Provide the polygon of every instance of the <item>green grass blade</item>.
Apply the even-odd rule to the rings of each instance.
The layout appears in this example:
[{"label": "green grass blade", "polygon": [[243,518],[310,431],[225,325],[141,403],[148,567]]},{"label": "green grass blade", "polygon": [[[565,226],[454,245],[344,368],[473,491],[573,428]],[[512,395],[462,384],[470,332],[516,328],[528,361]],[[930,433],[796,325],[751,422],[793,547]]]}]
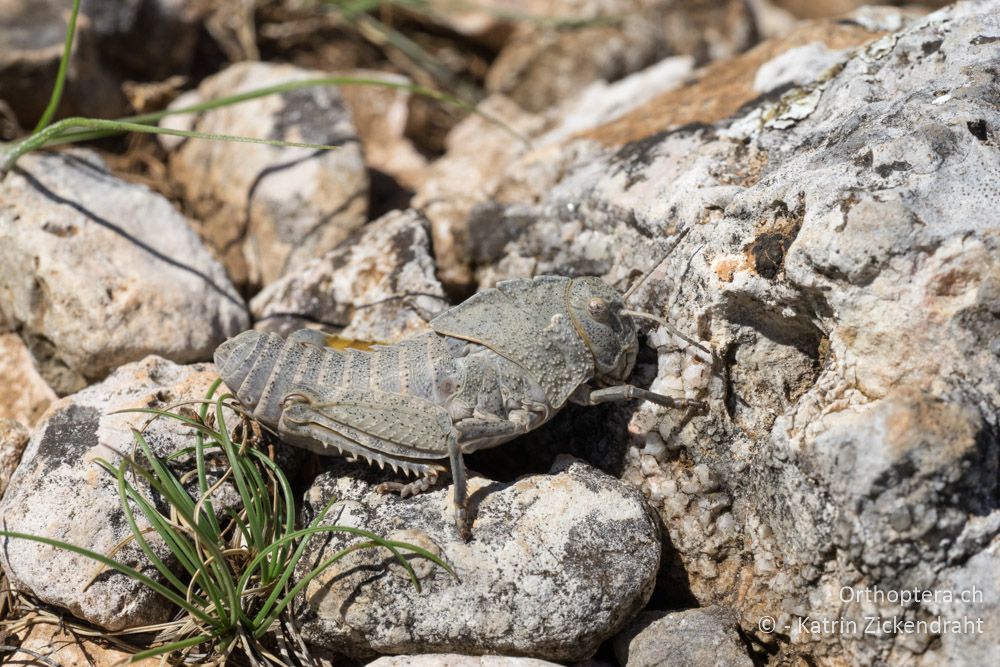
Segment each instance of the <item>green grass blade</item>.
[{"label": "green grass blade", "polygon": [[[157,122],[165,117],[198,113],[235,105],[268,96],[305,88],[327,86],[369,86],[408,91],[413,94],[457,107],[481,117],[500,127],[526,145],[530,144],[530,140],[499,119],[478,109],[472,104],[456,96],[421,85],[368,77],[334,76],[305,79],[268,86],[238,94],[218,98],[174,109],[170,109],[118,119],[118,122],[125,122],[146,124]],[[87,130],[82,132],[61,134],[59,139],[45,145],[51,145],[81,141],[113,135],[115,131],[104,130],[96,134],[94,130]]]},{"label": "green grass blade", "polygon": [[[252,495],[243,470],[239,464],[238,455],[226,429],[219,429],[220,440],[227,458],[232,469],[237,488],[247,514],[247,526],[250,530],[252,538],[259,545],[262,541],[262,536],[259,532],[260,523],[256,516],[257,505]],[[217,399],[216,408],[216,417],[221,427],[224,423],[223,402],[229,395],[224,395]]]},{"label": "green grass blade", "polygon": [[[186,592],[187,586],[179,580],[159,557],[155,553],[144,536],[143,532],[138,526],[129,503],[129,495],[125,474],[127,467],[127,462],[123,459],[114,471],[117,482],[117,488],[121,505],[134,540],[149,560],[165,579],[182,595]],[[169,538],[161,533],[153,526],[169,546]]]},{"label": "green grass blade", "polygon": [[[200,560],[196,545],[192,544],[187,536],[178,531],[164,519],[156,508],[131,485],[126,485],[129,498],[139,506],[146,518],[191,576],[199,573],[202,588],[218,607],[222,606],[225,584],[220,584],[216,577],[233,578],[223,567],[213,565],[210,572]],[[145,454],[155,467],[150,471],[130,460],[123,461],[147,481],[154,490],[193,527],[194,502],[169,469],[162,465],[154,455],[141,433],[133,429],[134,436]],[[216,545],[220,538],[207,530],[201,541]],[[186,592],[188,586],[181,584],[181,591]],[[127,513],[131,513],[127,503],[123,503]]]},{"label": "green grass blade", "polygon": [[72,49],[81,0],[73,0],[70,16],[65,37],[63,53],[59,65],[52,93],[47,105],[34,130],[35,134],[49,125],[55,114],[61,101],[67,75],[69,63],[72,53]]},{"label": "green grass blade", "polygon": [[215,639],[215,636],[199,635],[186,639],[166,644],[162,646],[142,651],[130,656],[127,664],[138,662],[142,660],[167,654],[176,651],[180,651]]},{"label": "green grass blade", "polygon": [[228,602],[231,615],[230,623],[235,624],[239,608],[239,600],[236,590],[234,575],[220,548],[218,535],[207,530],[193,517],[193,506],[189,509],[184,509],[187,504],[193,505],[193,500],[182,490],[188,502],[186,503],[177,498],[178,490],[164,484],[152,473],[141,466],[133,466],[133,470],[143,477],[152,488],[170,503],[195,534],[199,543],[213,559],[209,566],[226,602]]},{"label": "green grass blade", "polygon": [[[252,454],[266,467],[270,469],[280,488],[282,505],[285,511],[284,523],[280,533],[276,532],[271,541],[277,540],[282,536],[293,532],[295,528],[295,496],[287,477],[277,464],[261,452],[252,449]],[[272,561],[275,565],[275,569],[271,574],[272,579],[281,570],[281,565],[285,562],[292,545],[288,545],[286,548],[280,549]],[[276,499],[279,494],[275,494]]]},{"label": "green grass blade", "polygon": [[[203,590],[217,608],[222,608],[224,594],[220,586],[210,574],[205,565],[200,559],[196,547],[188,537],[166,522],[156,509],[133,488],[129,488],[129,498],[138,505],[154,529],[164,540],[168,547],[186,569],[191,577],[197,577]],[[179,591],[186,595],[188,586],[182,583],[179,586]],[[199,599],[198,603],[203,606],[207,604],[204,599]]]},{"label": "green grass blade", "polygon": [[74,117],[61,120],[14,144],[6,150],[0,163],[0,172],[4,173],[10,170],[22,155],[45,146],[61,144],[62,135],[75,128],[113,131],[117,133],[132,132],[206,139],[212,140],[295,148],[306,148],[320,150],[330,150],[339,146],[267,139],[164,128],[140,123]]},{"label": "green grass blade", "polygon": [[[201,431],[196,431],[195,459],[198,479],[200,498],[206,498],[203,503],[204,511],[214,534],[222,534],[216,518],[214,507],[210,499],[204,497],[208,491],[209,485],[207,479],[204,436]],[[210,386],[205,396],[205,400],[210,400],[222,382],[221,378],[217,378]],[[208,403],[203,403],[199,408],[199,416],[201,423],[205,423],[207,417]]]},{"label": "green grass blade", "polygon": [[0,530],[0,537],[29,540],[78,554],[101,563],[141,583],[183,609],[210,626],[218,627],[217,620],[212,618],[161,583],[130,567],[106,556],[88,549],[50,538],[12,531]]},{"label": "green grass blade", "polygon": [[[286,585],[303,555],[308,544],[308,540],[301,540],[297,546],[292,542],[287,542],[287,548],[294,548],[294,553],[287,560],[282,557],[276,558],[284,568],[279,579],[258,613],[258,618],[270,615],[270,609]],[[307,528],[314,528],[319,526],[337,500],[335,495],[321,510],[309,524]],[[292,526],[285,534],[286,537],[294,532],[294,520]],[[284,547],[278,552],[283,553]]]},{"label": "green grass blade", "polygon": [[[151,469],[149,470],[166,492],[162,493],[170,504],[187,516],[193,516],[195,503],[179,480],[173,473],[151,449],[141,432],[133,428],[133,436],[139,445],[149,464]],[[134,468],[138,469],[142,467],[135,464]]]}]

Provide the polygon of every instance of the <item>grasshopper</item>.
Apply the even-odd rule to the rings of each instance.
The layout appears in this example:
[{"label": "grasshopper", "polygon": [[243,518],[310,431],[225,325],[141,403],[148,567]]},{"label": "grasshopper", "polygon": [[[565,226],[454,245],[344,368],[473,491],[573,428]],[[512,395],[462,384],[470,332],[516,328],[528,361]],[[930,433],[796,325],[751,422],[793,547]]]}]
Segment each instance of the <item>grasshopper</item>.
[{"label": "grasshopper", "polygon": [[383,483],[380,491],[397,491],[404,497],[431,488],[447,470],[441,462],[447,458],[454,487],[453,504],[459,534],[466,540],[470,535],[466,509],[466,474],[462,455],[501,444],[541,426],[569,402],[587,405],[641,398],[671,408],[704,408],[700,401],[662,396],[627,383],[639,351],[634,317],[653,319],[698,349],[712,353],[656,316],[626,309],[625,298],[598,277],[573,278],[544,276],[500,282],[430,320],[430,331],[366,351],[349,349],[339,352],[325,346],[325,335],[315,330],[300,330],[283,339],[276,334],[249,330],[221,344],[214,355],[222,379],[259,421],[275,430],[285,442],[323,454],[337,454],[415,476],[414,481]]}]

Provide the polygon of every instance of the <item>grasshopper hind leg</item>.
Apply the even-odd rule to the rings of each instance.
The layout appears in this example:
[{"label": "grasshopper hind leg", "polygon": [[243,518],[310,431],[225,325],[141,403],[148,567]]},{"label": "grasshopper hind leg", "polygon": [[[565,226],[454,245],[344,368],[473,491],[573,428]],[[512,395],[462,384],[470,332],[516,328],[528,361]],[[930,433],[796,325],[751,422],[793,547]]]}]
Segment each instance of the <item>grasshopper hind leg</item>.
[{"label": "grasshopper hind leg", "polygon": [[466,476],[458,435],[447,412],[441,407],[416,397],[369,390],[337,388],[323,390],[306,386],[296,388],[283,398],[283,411],[279,423],[279,434],[290,442],[324,454],[337,453],[353,461],[363,461],[416,475],[418,479],[408,484],[388,483],[381,485],[384,491],[397,491],[403,496],[412,495],[431,488],[447,468],[435,462],[447,456],[450,462],[454,488],[453,504],[459,535],[466,540],[470,537],[466,508]]},{"label": "grasshopper hind leg", "polygon": [[[456,527],[461,538],[466,541],[470,540],[471,534],[467,509],[467,483],[465,467],[461,449],[454,432],[449,439],[449,456],[453,486],[453,504],[455,512]],[[424,492],[437,485],[439,480],[437,472],[431,472],[410,483],[386,482],[379,485],[376,490],[382,493],[397,492],[402,498]]]}]

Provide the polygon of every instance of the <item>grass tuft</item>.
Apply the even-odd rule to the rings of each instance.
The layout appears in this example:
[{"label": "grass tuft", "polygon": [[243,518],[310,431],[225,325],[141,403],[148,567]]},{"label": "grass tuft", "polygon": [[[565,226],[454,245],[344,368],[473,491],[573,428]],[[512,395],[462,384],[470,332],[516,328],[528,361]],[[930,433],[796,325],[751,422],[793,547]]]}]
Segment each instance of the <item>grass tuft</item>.
[{"label": "grass tuft", "polygon": [[[290,482],[272,457],[261,450],[255,424],[229,394],[214,397],[221,381],[214,382],[194,418],[173,410],[141,409],[122,411],[150,414],[146,426],[158,419],[175,420],[194,429],[194,444],[167,458],[155,455],[141,430],[133,430],[136,448],[132,456],[124,456],[117,464],[101,459],[96,462],[114,477],[131,535],[107,555],[46,537],[0,530],[1,537],[34,541],[80,554],[141,583],[175,605],[179,611],[173,621],[150,628],[131,628],[129,633],[156,632],[145,645],[124,643],[133,652],[132,661],[159,656],[173,664],[221,664],[238,652],[251,666],[287,665],[287,656],[274,655],[272,646],[298,647],[295,659],[311,665],[304,642],[296,635],[292,604],[312,579],[354,550],[384,548],[405,571],[419,592],[420,584],[409,558],[425,558],[455,575],[442,559],[416,545],[385,539],[369,531],[352,526],[321,525],[335,501],[328,503],[307,526],[297,528],[294,496]],[[348,534],[357,539],[297,579],[293,578],[312,536],[332,533]],[[113,558],[114,552],[133,541],[160,575],[155,579]],[[221,521],[215,507],[219,492],[227,486],[239,495],[239,510],[228,510]],[[184,474],[175,473],[180,457],[193,455],[194,469]],[[239,416],[238,440],[232,439],[226,413]],[[149,537],[155,537],[160,546],[155,548]]]}]

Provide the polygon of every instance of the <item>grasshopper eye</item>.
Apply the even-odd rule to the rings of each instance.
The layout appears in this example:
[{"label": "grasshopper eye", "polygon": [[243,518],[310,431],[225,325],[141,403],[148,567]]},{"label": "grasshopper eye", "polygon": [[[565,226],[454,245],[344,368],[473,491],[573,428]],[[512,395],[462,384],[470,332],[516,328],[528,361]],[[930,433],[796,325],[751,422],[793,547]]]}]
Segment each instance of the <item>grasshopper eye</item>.
[{"label": "grasshopper eye", "polygon": [[592,298],[588,304],[588,312],[593,318],[599,321],[604,322],[609,319],[610,311],[610,306],[607,300],[600,298]]}]

